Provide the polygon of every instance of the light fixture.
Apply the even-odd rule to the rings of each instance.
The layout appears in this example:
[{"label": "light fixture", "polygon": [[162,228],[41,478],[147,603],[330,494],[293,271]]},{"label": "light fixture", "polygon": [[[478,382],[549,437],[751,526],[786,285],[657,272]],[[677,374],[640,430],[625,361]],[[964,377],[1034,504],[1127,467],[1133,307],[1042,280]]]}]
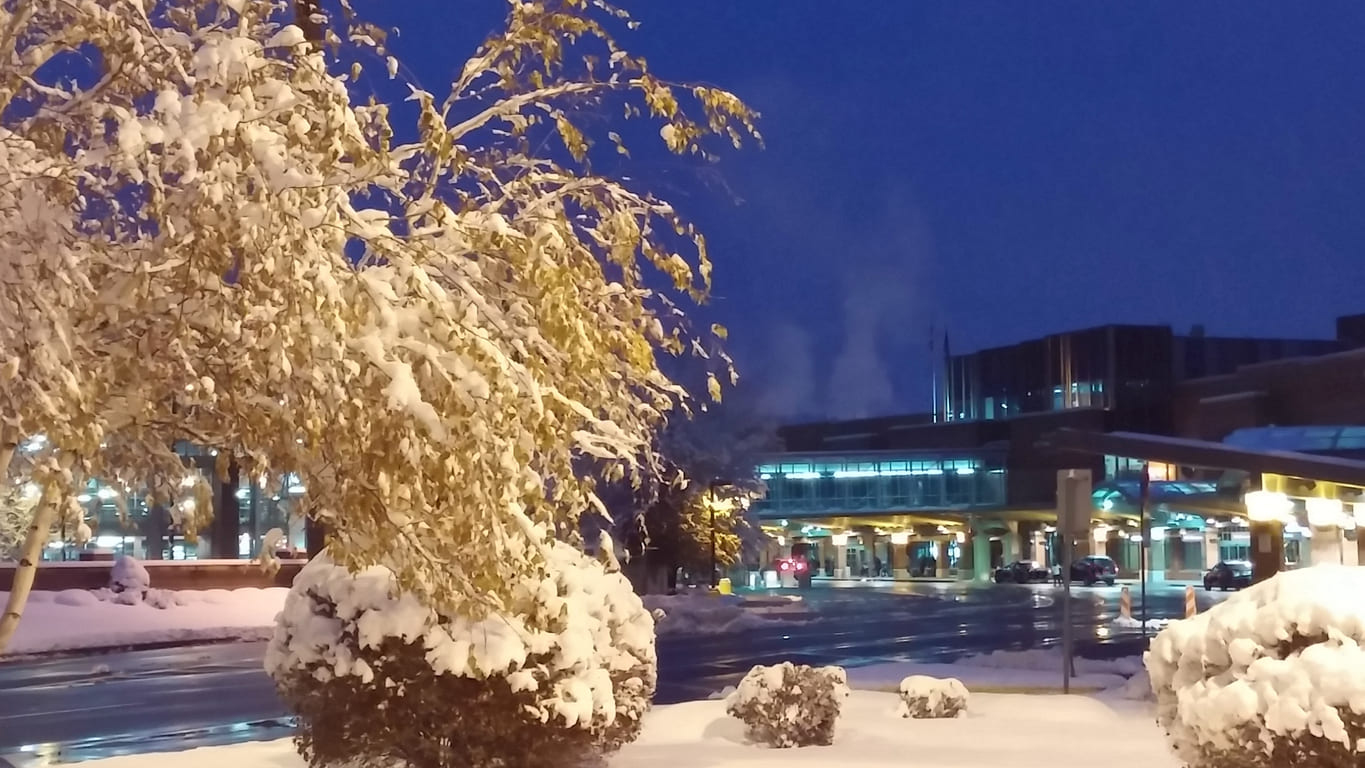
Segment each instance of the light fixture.
[{"label": "light fixture", "polygon": [[962,531],[958,531],[955,536],[956,540],[959,544],[965,543],[966,539],[966,533]]},{"label": "light fixture", "polygon": [[833,545],[837,547],[845,546],[847,545],[849,536],[845,533],[840,533],[838,534],[832,534],[830,538]]},{"label": "light fixture", "polygon": [[775,538],[779,547],[786,545],[786,540],[785,536],[780,535]]},{"label": "light fixture", "polygon": [[905,532],[900,532],[891,534],[891,543],[898,546],[907,544],[909,541],[909,534]]},{"label": "light fixture", "polygon": [[1288,516],[1293,510],[1293,502],[1283,493],[1259,490],[1246,493],[1244,500],[1249,518],[1254,522],[1268,522],[1281,520]]},{"label": "light fixture", "polygon": [[1343,505],[1339,499],[1319,498],[1307,498],[1305,503],[1309,525],[1318,528],[1337,527],[1341,521]]},{"label": "light fixture", "polygon": [[1109,527],[1106,525],[1102,525],[1095,528],[1092,533],[1094,541],[1099,542],[1104,542],[1108,540]]}]

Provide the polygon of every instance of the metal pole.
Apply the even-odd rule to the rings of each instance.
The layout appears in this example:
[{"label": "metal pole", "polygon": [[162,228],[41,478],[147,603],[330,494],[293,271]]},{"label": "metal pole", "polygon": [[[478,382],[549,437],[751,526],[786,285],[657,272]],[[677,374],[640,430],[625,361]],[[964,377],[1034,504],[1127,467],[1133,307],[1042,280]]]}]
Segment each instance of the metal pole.
[{"label": "metal pole", "polygon": [[1059,502],[1061,542],[1062,546],[1063,600],[1063,625],[1062,629],[1063,651],[1063,694],[1070,694],[1072,665],[1071,661],[1073,640],[1072,635],[1071,578],[1072,554],[1072,528],[1075,523],[1073,518],[1077,513],[1075,506],[1075,493],[1076,479],[1068,473],[1064,486],[1065,492]]},{"label": "metal pole", "polygon": [[1147,504],[1150,491],[1150,478],[1148,464],[1143,463],[1140,485],[1139,510],[1140,520],[1140,548],[1139,557],[1141,608],[1140,614],[1141,628],[1141,637],[1145,640],[1147,636],[1148,620],[1147,594],[1149,538],[1150,534],[1147,523]]},{"label": "metal pole", "polygon": [[713,490],[712,492],[711,506],[709,504],[710,516],[710,585],[713,589],[718,586],[717,573],[716,569],[717,565],[716,544],[715,513],[715,495]]}]

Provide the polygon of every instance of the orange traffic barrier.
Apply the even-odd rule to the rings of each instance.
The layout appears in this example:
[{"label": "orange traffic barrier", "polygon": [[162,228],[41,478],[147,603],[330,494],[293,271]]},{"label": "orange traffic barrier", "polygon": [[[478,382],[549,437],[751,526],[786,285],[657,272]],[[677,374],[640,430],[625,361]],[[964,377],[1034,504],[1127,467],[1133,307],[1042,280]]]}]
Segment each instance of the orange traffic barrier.
[{"label": "orange traffic barrier", "polygon": [[1197,611],[1196,600],[1196,593],[1193,586],[1187,586],[1185,593],[1185,618],[1190,618],[1196,615]]},{"label": "orange traffic barrier", "polygon": [[1124,586],[1121,591],[1119,605],[1121,618],[1131,620],[1132,618],[1132,601],[1129,587]]}]

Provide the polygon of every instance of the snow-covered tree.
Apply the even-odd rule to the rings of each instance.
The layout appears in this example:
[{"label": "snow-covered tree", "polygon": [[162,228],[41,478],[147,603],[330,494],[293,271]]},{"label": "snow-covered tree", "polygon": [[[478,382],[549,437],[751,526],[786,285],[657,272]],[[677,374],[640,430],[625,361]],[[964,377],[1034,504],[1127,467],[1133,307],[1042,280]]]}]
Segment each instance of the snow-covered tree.
[{"label": "snow-covered tree", "polygon": [[673,418],[659,434],[656,447],[662,459],[659,473],[638,492],[620,495],[613,506],[620,534],[634,557],[643,556],[650,568],[666,568],[670,581],[679,566],[700,573],[710,568],[714,533],[716,566],[724,569],[735,564],[764,539],[763,534],[749,512],[748,503],[765,491],[756,469],[762,455],[777,449],[776,428],[758,405],[747,398],[748,392],[740,388],[722,403],[712,404],[688,417]]},{"label": "snow-covered tree", "polygon": [[[382,31],[361,21],[348,0],[317,4],[303,23],[324,45],[311,44],[284,1],[73,2],[33,0],[0,8],[0,29],[9,53],[0,65],[0,443],[46,434],[53,458],[34,479],[44,491],[37,518],[62,505],[78,477],[93,476],[170,501],[185,473],[175,442],[194,441],[254,474],[294,472],[307,487],[304,511],[327,525],[332,558],[351,568],[383,563],[402,586],[446,613],[499,609],[521,576],[542,568],[549,535],[597,504],[592,481],[574,471],[585,455],[602,463],[609,478],[629,476],[650,463],[652,430],[687,397],[659,368],[657,354],[697,351],[679,323],[681,302],[704,299],[712,272],[703,238],[665,202],[590,169],[594,141],[620,143],[617,133],[590,138],[578,118],[587,111],[653,120],[669,150],[706,156],[711,137],[736,144],[754,132],[751,112],[728,91],[667,83],[613,41],[611,30],[632,24],[625,13],[596,0],[509,2],[506,27],[475,51],[444,95],[410,86],[402,109],[355,92],[356,84],[400,71]],[[180,504],[178,523],[189,532],[202,523],[209,504]],[[27,564],[41,547],[36,534],[24,546]],[[416,124],[394,123],[407,110]]]}]

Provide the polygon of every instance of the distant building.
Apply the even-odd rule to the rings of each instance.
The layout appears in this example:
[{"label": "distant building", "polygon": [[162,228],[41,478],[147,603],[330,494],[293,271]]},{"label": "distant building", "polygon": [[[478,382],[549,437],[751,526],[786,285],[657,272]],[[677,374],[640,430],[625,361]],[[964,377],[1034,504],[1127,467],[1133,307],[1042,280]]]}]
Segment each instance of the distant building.
[{"label": "distant building", "polygon": [[1173,429],[1169,404],[1176,385],[1186,380],[1230,374],[1243,366],[1288,358],[1324,355],[1347,348],[1351,342],[1343,339],[1319,340],[1208,337],[1199,326],[1186,335],[1175,334],[1169,326],[1110,325],[1047,336],[1011,345],[945,357],[941,381],[936,390],[941,399],[932,410],[944,421],[1005,419],[1022,414],[1051,412],[1079,408],[1101,408],[1115,413],[1115,428],[1168,434]]},{"label": "distant building", "polygon": [[[994,567],[1022,558],[1048,564],[1059,558],[1055,534],[1057,470],[1088,466],[1094,479],[1094,528],[1088,551],[1113,557],[1124,574],[1136,571],[1143,537],[1152,536],[1150,569],[1160,575],[1190,579],[1217,560],[1245,558],[1250,545],[1241,497],[1247,474],[1157,463],[1118,455],[1082,454],[1049,446],[1045,436],[1060,430],[1195,437],[1220,442],[1241,429],[1228,443],[1245,447],[1296,445],[1296,450],[1339,455],[1365,450],[1365,431],[1339,426],[1365,423],[1365,315],[1340,318],[1335,339],[1273,339],[1210,337],[1199,328],[1181,336],[1167,326],[1108,325],[943,358],[932,413],[790,426],[780,431],[786,451],[768,458],[759,468],[770,491],[756,506],[765,525],[787,548],[807,554],[825,574],[988,578]],[[1286,556],[1291,564],[1308,561],[1307,533],[1286,535]],[[1139,530],[1137,508],[1143,471],[1149,476],[1148,531]],[[1286,424],[1320,424],[1332,432],[1261,433],[1253,429]]]}]

